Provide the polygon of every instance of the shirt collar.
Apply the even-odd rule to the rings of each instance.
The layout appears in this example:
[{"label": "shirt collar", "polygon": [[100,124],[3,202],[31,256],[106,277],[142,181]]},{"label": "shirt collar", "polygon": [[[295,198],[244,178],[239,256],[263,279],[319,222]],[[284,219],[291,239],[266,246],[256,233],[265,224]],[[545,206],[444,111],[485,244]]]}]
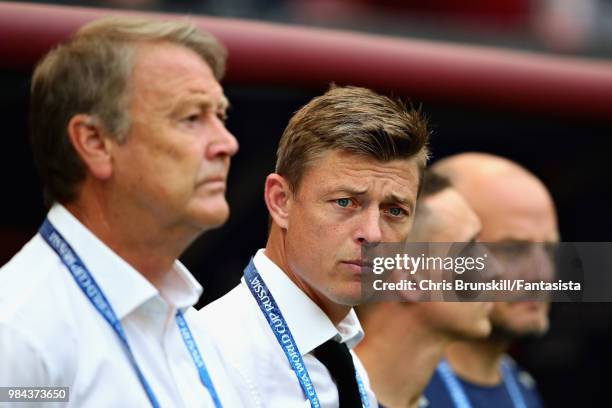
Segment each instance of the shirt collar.
[{"label": "shirt collar", "polygon": [[332,322],[319,306],[314,303],[278,266],[265,255],[264,249],[260,249],[256,254],[253,261],[257,270],[268,287],[281,311],[302,355],[307,354],[323,343],[332,338],[337,341],[344,343],[351,349],[359,343],[365,334],[353,309],[349,313],[338,325],[334,326]]},{"label": "shirt collar", "polygon": [[[55,203],[46,217],[73,248],[97,283],[109,301],[118,318],[122,319],[133,311],[146,303],[154,302],[168,304],[161,297],[160,292],[141,274],[106,245],[90,231],[73,215],[63,205]],[[202,288],[192,275],[180,262],[176,261],[168,277],[161,288],[165,298],[175,307],[183,311],[196,303],[202,292]]]}]

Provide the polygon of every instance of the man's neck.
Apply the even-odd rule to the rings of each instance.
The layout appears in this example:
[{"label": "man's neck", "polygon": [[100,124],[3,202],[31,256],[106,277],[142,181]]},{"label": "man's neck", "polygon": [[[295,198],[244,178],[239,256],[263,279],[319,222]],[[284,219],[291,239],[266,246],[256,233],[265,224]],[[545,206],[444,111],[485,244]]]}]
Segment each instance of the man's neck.
[{"label": "man's neck", "polygon": [[76,218],[91,232],[106,245],[159,289],[162,285],[177,258],[193,239],[187,239],[164,229],[157,225],[155,220],[147,220],[145,214],[134,214],[116,208],[100,197],[99,199],[79,200],[64,205],[69,212]]},{"label": "man's neck", "polygon": [[352,308],[351,306],[337,304],[324,297],[316,291],[295,273],[290,266],[285,248],[285,239],[284,232],[274,224],[271,229],[267,244],[265,250],[265,255],[281,269],[298,288],[310,298],[313,302],[319,306],[336,327],[348,314]]},{"label": "man's neck", "polygon": [[[416,408],[423,392],[443,355],[444,350],[450,339],[423,326],[414,318],[414,324],[403,322],[397,325],[393,324],[393,316],[410,319],[409,314],[399,309],[413,306],[397,303],[381,303],[375,308],[383,308],[375,311],[376,315],[362,320],[366,334],[364,340],[357,346],[356,351],[370,377],[370,381],[380,403],[389,408]],[[397,330],[401,327],[406,327],[405,331]],[[378,318],[378,316],[390,316],[387,318]]]},{"label": "man's neck", "polygon": [[510,346],[510,340],[497,338],[487,338],[489,339],[460,342],[453,343],[447,349],[445,354],[448,361],[454,372],[463,379],[476,384],[487,385],[491,386],[499,384],[502,380],[501,371],[501,365],[503,357]]}]

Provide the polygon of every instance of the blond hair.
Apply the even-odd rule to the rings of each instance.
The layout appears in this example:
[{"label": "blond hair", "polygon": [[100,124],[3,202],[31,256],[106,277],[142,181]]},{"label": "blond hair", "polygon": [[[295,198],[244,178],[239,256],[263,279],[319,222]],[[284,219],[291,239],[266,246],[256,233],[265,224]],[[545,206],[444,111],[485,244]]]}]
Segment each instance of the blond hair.
[{"label": "blond hair", "polygon": [[281,138],[277,152],[276,172],[285,178],[293,190],[297,191],[303,174],[315,160],[330,150],[339,150],[385,162],[397,159],[415,159],[421,174],[428,158],[427,142],[429,137],[427,122],[419,110],[409,108],[400,100],[380,95],[366,88],[348,86],[344,87],[332,86],[324,95],[314,98],[297,112],[292,117]]}]

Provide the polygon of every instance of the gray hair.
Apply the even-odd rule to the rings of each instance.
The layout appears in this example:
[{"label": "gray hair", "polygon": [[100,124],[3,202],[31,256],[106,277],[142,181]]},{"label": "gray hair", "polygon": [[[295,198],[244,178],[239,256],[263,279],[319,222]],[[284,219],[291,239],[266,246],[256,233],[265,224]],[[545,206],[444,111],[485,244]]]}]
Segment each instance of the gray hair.
[{"label": "gray hair", "polygon": [[76,198],[76,187],[85,178],[85,168],[67,136],[67,125],[75,114],[90,114],[109,135],[119,142],[125,141],[131,123],[128,115],[129,91],[129,80],[133,67],[135,54],[140,44],[167,42],[183,46],[197,53],[210,67],[216,79],[220,80],[224,74],[227,51],[212,35],[198,30],[191,22],[154,20],[137,17],[116,16],[96,20],[82,27],[69,41],[54,48],[39,62],[32,77],[30,111],[30,136],[34,157],[43,185],[45,200],[48,205],[55,201],[68,202]]}]

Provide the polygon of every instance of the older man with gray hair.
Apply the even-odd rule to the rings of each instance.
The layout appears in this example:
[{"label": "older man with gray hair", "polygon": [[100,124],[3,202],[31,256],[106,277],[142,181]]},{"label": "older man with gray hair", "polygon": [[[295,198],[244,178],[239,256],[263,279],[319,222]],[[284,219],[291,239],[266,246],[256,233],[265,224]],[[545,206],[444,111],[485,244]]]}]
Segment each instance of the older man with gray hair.
[{"label": "older man with gray hair", "polygon": [[51,50],[34,71],[31,93],[31,144],[50,210],[38,233],[0,272],[0,385],[14,387],[68,387],[71,406],[238,406],[214,347],[190,329],[190,311],[201,295],[202,288],[177,258],[202,232],[224,224],[230,211],[224,195],[230,160],[239,145],[223,124],[228,103],[220,84],[227,52],[217,40],[187,23],[114,16],[85,25],[69,41]]}]

